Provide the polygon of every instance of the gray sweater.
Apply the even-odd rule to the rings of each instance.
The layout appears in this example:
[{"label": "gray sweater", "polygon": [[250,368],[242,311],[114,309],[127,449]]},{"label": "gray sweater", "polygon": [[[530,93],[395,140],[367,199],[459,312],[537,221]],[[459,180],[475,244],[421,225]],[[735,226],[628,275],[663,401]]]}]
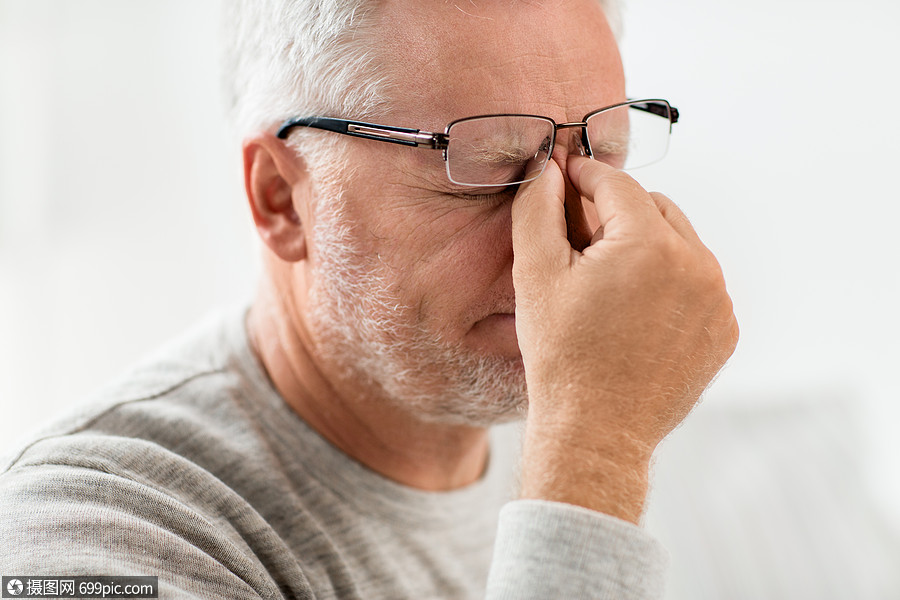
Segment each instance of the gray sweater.
[{"label": "gray sweater", "polygon": [[426,492],[395,484],[343,454],[306,425],[281,399],[249,347],[241,311],[215,317],[99,393],[89,408],[56,423],[0,465],[0,575],[157,575],[162,598],[314,598],[318,599],[539,598],[653,598],[662,596],[666,554],[660,545],[637,526],[578,507],[550,502],[514,500],[515,442],[502,430],[494,432],[489,467],[481,480],[461,490],[441,493]]}]

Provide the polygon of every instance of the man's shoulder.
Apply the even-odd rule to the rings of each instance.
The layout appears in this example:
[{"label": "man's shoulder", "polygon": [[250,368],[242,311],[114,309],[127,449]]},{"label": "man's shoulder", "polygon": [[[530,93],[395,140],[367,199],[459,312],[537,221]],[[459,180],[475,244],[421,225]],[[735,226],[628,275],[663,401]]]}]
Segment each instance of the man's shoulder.
[{"label": "man's shoulder", "polygon": [[264,384],[243,332],[243,310],[213,314],[203,322],[150,356],[76,406],[69,414],[57,417],[14,449],[0,465],[0,475],[11,470],[45,464],[71,464],[81,457],[109,452],[121,458],[132,451],[145,456],[167,452],[189,457],[201,450],[215,452],[216,440],[234,441],[234,434],[244,429],[241,422],[249,417],[260,394],[251,388]]},{"label": "man's shoulder", "polygon": [[185,565],[194,565],[209,576],[215,590],[252,590],[264,597],[274,596],[277,588],[259,563],[268,551],[284,551],[284,544],[259,512],[274,511],[261,496],[269,480],[279,477],[262,431],[273,418],[258,416],[279,400],[255,361],[243,331],[243,314],[235,311],[211,318],[98,392],[81,409],[56,421],[16,449],[0,468],[0,537],[17,540],[16,547],[0,553],[0,567],[44,573],[62,564],[67,573],[156,574],[172,570],[167,585],[192,571]]}]

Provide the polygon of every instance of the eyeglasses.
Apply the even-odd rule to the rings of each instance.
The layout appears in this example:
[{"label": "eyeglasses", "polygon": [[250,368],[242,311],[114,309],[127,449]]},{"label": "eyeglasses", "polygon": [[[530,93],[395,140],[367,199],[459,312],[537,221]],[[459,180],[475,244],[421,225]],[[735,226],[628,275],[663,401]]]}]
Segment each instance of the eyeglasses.
[{"label": "eyeglasses", "polygon": [[454,184],[476,187],[493,187],[514,185],[534,180],[541,175],[553,151],[556,135],[560,129],[581,128],[580,148],[587,156],[607,163],[618,169],[632,169],[657,162],[666,155],[672,125],[678,121],[679,112],[664,99],[627,101],[590,112],[579,122],[557,124],[552,118],[523,114],[499,114],[468,117],[453,121],[440,133],[326,117],[308,117],[289,119],[283,123],[277,133],[278,138],[285,140],[294,127],[310,127],[362,138],[411,146],[442,150],[448,178]]}]

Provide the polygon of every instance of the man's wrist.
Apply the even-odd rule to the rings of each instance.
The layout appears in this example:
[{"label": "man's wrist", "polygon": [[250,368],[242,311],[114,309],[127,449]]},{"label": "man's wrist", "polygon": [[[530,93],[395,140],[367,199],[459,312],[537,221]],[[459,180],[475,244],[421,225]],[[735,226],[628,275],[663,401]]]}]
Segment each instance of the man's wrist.
[{"label": "man's wrist", "polygon": [[580,506],[616,517],[637,524],[642,514],[649,486],[649,473],[652,449],[622,432],[609,432],[600,430],[573,432],[558,428],[551,432],[540,426],[529,423],[526,429],[522,471],[522,498],[550,500]]}]

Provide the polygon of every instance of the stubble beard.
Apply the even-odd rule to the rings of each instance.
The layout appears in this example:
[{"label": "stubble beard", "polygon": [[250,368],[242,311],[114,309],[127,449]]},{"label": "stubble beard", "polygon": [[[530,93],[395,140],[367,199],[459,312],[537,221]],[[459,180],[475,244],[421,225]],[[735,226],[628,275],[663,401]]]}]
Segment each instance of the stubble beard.
[{"label": "stubble beard", "polygon": [[312,238],[315,243],[312,271],[313,281],[310,292],[310,330],[317,341],[319,358],[331,364],[339,377],[362,385],[370,401],[389,402],[424,421],[443,424],[485,427],[522,418],[527,406],[527,393],[521,360],[477,352],[445,339],[439,332],[429,331],[418,324],[415,308],[403,303],[385,265],[372,263],[360,249],[352,230],[352,224],[343,211],[340,189],[330,189],[316,205]]}]

